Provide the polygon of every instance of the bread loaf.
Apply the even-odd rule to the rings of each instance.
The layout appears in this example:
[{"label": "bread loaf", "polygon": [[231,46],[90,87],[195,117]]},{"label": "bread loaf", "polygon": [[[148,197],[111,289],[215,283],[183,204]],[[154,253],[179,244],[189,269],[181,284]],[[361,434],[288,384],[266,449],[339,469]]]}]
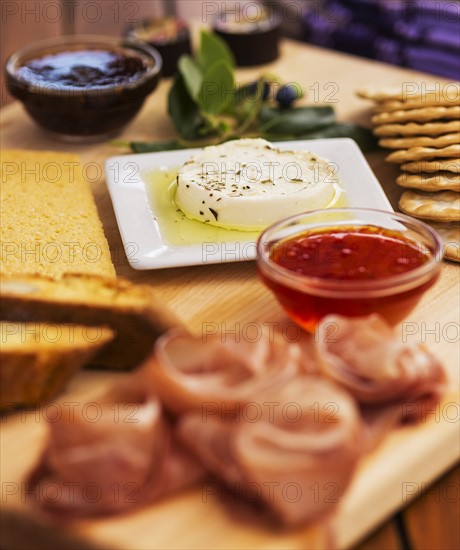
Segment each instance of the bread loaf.
[{"label": "bread loaf", "polygon": [[77,275],[67,274],[57,281],[50,278],[33,276],[0,276],[0,320],[28,322],[71,323],[94,326],[107,324],[115,333],[115,339],[92,361],[99,366],[121,369],[129,369],[138,365],[150,351],[157,337],[167,330],[181,325],[177,319],[160,303],[153,289],[147,285],[135,285],[126,280],[100,277],[88,275]]},{"label": "bread loaf", "polygon": [[91,360],[93,356],[109,342],[114,335],[110,329],[102,327],[86,327],[72,324],[54,325],[43,323],[22,323],[7,321],[0,323],[0,406],[1,410],[9,410],[21,405],[39,405],[55,397],[63,390],[74,373],[82,366]]},{"label": "bread loaf", "polygon": [[1,183],[0,200],[1,238],[0,271],[8,275],[17,273],[46,275],[57,279],[64,273],[90,273],[115,277],[115,271],[112,263],[108,244],[103,231],[93,196],[84,175],[78,156],[66,153],[11,150],[1,151],[0,179]]}]

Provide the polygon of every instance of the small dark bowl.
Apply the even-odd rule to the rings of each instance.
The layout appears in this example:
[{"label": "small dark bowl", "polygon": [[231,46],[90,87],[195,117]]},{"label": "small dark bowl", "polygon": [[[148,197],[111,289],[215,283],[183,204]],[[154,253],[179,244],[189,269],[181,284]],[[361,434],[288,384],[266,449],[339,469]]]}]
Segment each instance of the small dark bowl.
[{"label": "small dark bowl", "polygon": [[[55,38],[37,42],[14,53],[6,62],[6,79],[9,92],[24,104],[25,109],[37,124],[59,139],[72,142],[93,142],[102,141],[118,133],[138,113],[146,98],[157,86],[161,75],[162,61],[160,54],[153,48],[143,42],[96,35],[74,35]],[[113,56],[112,67],[107,75],[95,69],[73,63],[65,66],[67,73],[60,82],[52,70],[53,77],[47,80],[46,67],[42,66],[34,72],[30,71],[31,64],[40,62],[45,56],[66,53],[70,55],[87,51],[96,51],[104,53],[93,55]],[[76,75],[76,83],[72,84],[68,74],[70,66]]]},{"label": "small dark bowl", "polygon": [[[227,43],[234,55],[236,63],[239,67],[257,66],[275,61],[279,56],[279,46],[281,23],[280,19],[276,14],[269,13],[266,19],[259,24],[255,23],[252,25],[250,21],[245,21],[244,14],[223,11],[215,19],[213,25],[214,32]],[[241,25],[229,24],[226,22],[228,17],[236,18],[237,22],[241,20]]]},{"label": "small dark bowl", "polygon": [[162,74],[165,78],[174,75],[177,71],[178,61],[183,54],[192,54],[191,38],[189,29],[183,20],[174,19],[181,27],[174,39],[160,38],[155,36],[154,32],[150,29],[165,19],[146,18],[138,23],[128,27],[125,34],[128,39],[140,40],[145,42],[156,49],[160,54],[163,60],[163,67]]}]

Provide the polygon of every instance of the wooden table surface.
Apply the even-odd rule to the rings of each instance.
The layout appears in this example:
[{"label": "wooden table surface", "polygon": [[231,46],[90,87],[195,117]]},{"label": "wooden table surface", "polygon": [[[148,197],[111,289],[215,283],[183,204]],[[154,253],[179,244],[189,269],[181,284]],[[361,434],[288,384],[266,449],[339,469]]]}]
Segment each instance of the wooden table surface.
[{"label": "wooden table surface", "polygon": [[[134,281],[153,285],[166,304],[193,330],[199,332],[203,323],[212,322],[231,327],[237,322],[242,323],[258,320],[271,321],[279,319],[282,313],[270,294],[258,280],[253,263],[218,265],[145,272],[136,272],[128,265],[104,179],[103,161],[121,151],[107,143],[95,145],[67,145],[48,138],[27,116],[18,102],[1,109],[1,148],[72,151],[80,155],[87,169],[102,221],[110,244],[117,273]],[[408,481],[415,496],[438,477],[445,474],[431,489],[408,506],[410,498],[390,498],[391,504],[378,513],[370,511],[367,518],[351,517],[347,520],[355,525],[343,540],[343,545],[355,544],[380,523],[381,528],[357,548],[387,550],[400,548],[433,549],[460,548],[458,523],[459,511],[459,467],[446,474],[444,470],[458,462],[459,451],[452,439],[452,427],[439,424],[418,434],[418,442],[446,428],[450,430],[449,447],[439,449],[440,458],[434,449],[430,454],[428,441],[419,447],[427,454],[427,462],[441,458],[436,468],[429,465]],[[370,105],[354,96],[354,90],[365,85],[391,86],[409,82],[419,86],[442,86],[443,81],[431,76],[287,41],[283,45],[281,59],[263,69],[274,73],[287,82],[299,82],[308,95],[307,102],[320,104],[326,100],[333,101],[339,120],[369,124]],[[453,387],[451,398],[458,402],[458,343],[443,335],[443,327],[459,321],[459,273],[457,265],[445,263],[439,283],[430,290],[408,320],[421,329],[437,329],[426,335],[426,343],[446,364],[451,375]],[[151,96],[134,122],[125,129],[119,139],[158,140],[173,137],[174,132],[166,113],[166,97],[171,82],[165,80]],[[397,168],[384,162],[385,153],[377,152],[367,156],[368,161],[395,208],[400,192],[394,182],[398,172]],[[16,427],[2,425],[4,444],[2,455],[8,454],[6,446],[15,440]],[[262,72],[261,68],[240,70],[238,75],[243,83]],[[10,533],[0,544],[2,548],[16,547]],[[18,474],[23,465],[8,470],[8,475]],[[396,508],[403,508],[403,512],[389,520]],[[404,446],[404,434],[398,444]]]}]

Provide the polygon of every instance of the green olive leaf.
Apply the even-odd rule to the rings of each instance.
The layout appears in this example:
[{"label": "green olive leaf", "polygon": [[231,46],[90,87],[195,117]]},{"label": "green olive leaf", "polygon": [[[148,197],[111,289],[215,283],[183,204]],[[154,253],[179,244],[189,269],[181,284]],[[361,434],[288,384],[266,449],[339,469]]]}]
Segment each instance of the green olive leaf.
[{"label": "green olive leaf", "polygon": [[205,72],[218,61],[225,60],[232,69],[235,65],[235,60],[233,54],[225,42],[215,34],[211,32],[203,30],[201,31],[200,48],[198,54],[198,62],[203,72]]},{"label": "green olive leaf", "polygon": [[202,110],[209,114],[214,115],[221,113],[233,98],[235,92],[234,77],[232,68],[227,61],[221,59],[209,67],[204,74],[201,88],[197,100]]},{"label": "green olive leaf", "polygon": [[362,150],[364,152],[370,152],[378,149],[378,140],[369,129],[350,123],[336,123],[324,128],[309,133],[302,136],[302,138],[309,139],[332,138],[348,137],[354,140]]},{"label": "green olive leaf", "polygon": [[168,96],[168,112],[171,118],[176,131],[186,140],[192,140],[197,139],[201,136],[200,132],[204,125],[204,122],[198,106],[189,94],[182,75],[178,74],[175,79]]},{"label": "green olive leaf", "polygon": [[137,153],[158,152],[183,149],[186,147],[177,140],[169,140],[171,141],[153,142],[130,142],[129,145],[133,153]]},{"label": "green olive leaf", "polygon": [[202,86],[203,76],[201,69],[195,60],[190,55],[186,54],[180,57],[178,64],[179,71],[183,78],[188,91],[191,97],[195,100],[197,100]]},{"label": "green olive leaf", "polygon": [[335,122],[335,115],[334,110],[331,106],[317,107],[301,107],[285,109],[281,109],[273,107],[263,106],[258,116],[259,131],[266,133],[279,134],[290,134],[295,135],[304,134],[330,125]]}]

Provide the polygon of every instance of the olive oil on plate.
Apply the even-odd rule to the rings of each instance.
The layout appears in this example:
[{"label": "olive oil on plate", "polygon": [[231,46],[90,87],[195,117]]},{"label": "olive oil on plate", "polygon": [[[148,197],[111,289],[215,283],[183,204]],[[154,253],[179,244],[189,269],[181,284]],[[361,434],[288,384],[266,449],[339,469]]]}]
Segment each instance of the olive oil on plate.
[{"label": "olive oil on plate", "polygon": [[[165,168],[156,170],[143,174],[143,178],[146,184],[152,214],[155,220],[163,242],[169,246],[176,246],[193,245],[205,243],[251,243],[256,242],[262,231],[251,232],[221,228],[188,218],[175,204],[172,199],[170,187],[176,178],[179,168]],[[341,188],[337,186],[335,195],[328,208],[346,206],[345,193]]]}]

